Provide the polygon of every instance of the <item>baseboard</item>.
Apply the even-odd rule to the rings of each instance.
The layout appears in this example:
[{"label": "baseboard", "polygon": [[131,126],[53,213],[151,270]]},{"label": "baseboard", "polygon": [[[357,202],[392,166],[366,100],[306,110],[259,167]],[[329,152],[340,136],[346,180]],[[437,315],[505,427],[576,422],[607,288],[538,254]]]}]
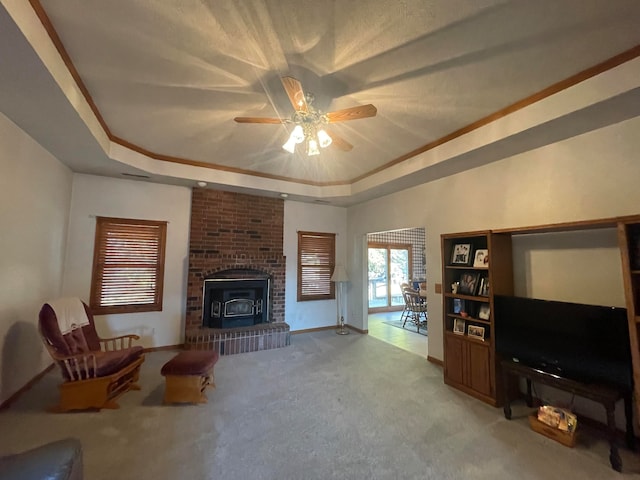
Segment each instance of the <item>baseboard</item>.
[{"label": "baseboard", "polygon": [[293,335],[301,334],[306,333],[329,330],[333,330],[337,328],[336,326],[326,326],[322,327],[319,327],[307,329],[293,331],[289,332]]},{"label": "baseboard", "polygon": [[[339,328],[334,325],[330,326],[326,326],[300,330],[293,331],[289,332],[293,335],[305,333],[309,333],[313,332],[331,330],[336,330]],[[367,334],[369,330],[362,330],[347,324],[346,323],[345,327],[358,333],[363,334]]]},{"label": "baseboard", "polygon": [[443,361],[434,357],[428,355],[427,358],[427,360],[431,363],[435,364],[441,367],[445,366],[444,365]]},{"label": "baseboard", "polygon": [[154,352],[162,351],[175,350],[180,350],[184,349],[184,344],[175,344],[177,345],[172,345],[156,347],[145,348],[144,347],[143,352],[147,353]]},{"label": "baseboard", "polygon": [[46,374],[54,368],[55,364],[53,363],[48,366],[41,372],[35,376],[21,388],[12,395],[6,400],[0,404],[0,411],[4,410],[9,408],[11,404],[15,402],[19,397],[21,395],[28,390],[38,381]]},{"label": "baseboard", "polygon": [[347,323],[346,327],[358,333],[363,334],[368,334],[368,330],[359,329],[351,325],[348,325]]}]

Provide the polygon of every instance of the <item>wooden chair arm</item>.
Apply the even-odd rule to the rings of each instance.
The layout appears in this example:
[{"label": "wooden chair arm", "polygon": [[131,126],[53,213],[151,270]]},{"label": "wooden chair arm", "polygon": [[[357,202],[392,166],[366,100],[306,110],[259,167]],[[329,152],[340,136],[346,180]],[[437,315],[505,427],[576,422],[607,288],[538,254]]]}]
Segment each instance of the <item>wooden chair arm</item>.
[{"label": "wooden chair arm", "polygon": [[53,355],[55,361],[59,364],[61,368],[65,370],[71,382],[74,381],[84,380],[90,378],[95,378],[97,370],[96,357],[94,353],[82,353],[80,354],[64,356],[60,355]]},{"label": "wooden chair arm", "polygon": [[99,338],[100,343],[102,351],[114,351],[121,350],[127,348],[131,348],[133,340],[139,340],[140,336],[133,334],[122,335],[122,336],[107,338]]}]

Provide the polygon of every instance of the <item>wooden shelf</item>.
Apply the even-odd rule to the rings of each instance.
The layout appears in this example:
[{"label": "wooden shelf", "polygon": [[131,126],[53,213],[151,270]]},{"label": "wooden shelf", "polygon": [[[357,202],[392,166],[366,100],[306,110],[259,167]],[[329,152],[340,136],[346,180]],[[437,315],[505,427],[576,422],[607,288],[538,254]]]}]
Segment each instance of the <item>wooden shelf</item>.
[{"label": "wooden shelf", "polygon": [[634,381],[634,394],[636,406],[636,412],[640,412],[640,286],[640,271],[637,264],[640,253],[640,218],[624,219],[618,223],[618,239],[621,252],[627,313]]},{"label": "wooden shelf", "polygon": [[617,217],[595,220],[577,221],[533,226],[494,230],[493,233],[506,233],[512,235],[541,233],[564,232],[596,229],[605,228],[615,228],[619,221],[627,221],[633,219],[637,219],[636,215],[628,217]]},{"label": "wooden shelf", "polygon": [[490,339],[486,338],[484,340],[471,336],[470,336],[466,333],[462,334],[458,334],[449,330],[447,330],[445,334],[450,335],[456,338],[465,339],[463,340],[479,343],[479,344],[488,346],[492,344],[491,343]]},{"label": "wooden shelf", "polygon": [[448,293],[444,293],[444,297],[449,298],[455,298],[460,299],[480,302],[489,303],[489,297],[485,296],[475,296],[459,294]]},{"label": "wooden shelf", "polygon": [[490,340],[486,339],[481,339],[465,334],[464,336],[466,340],[488,346],[492,344],[491,343]]},{"label": "wooden shelf", "polygon": [[[463,316],[453,311],[458,305],[457,299],[464,301],[463,311],[476,315],[481,305],[489,305],[493,310],[493,293],[513,294],[513,278],[511,236],[503,234],[494,234],[490,231],[444,234],[441,239],[443,265],[442,269],[443,295],[444,366],[444,379],[446,383],[478,399],[495,406],[499,405],[498,392],[502,391],[500,387],[501,376],[497,374],[497,366],[494,339],[494,327],[493,314],[487,319],[480,319],[475,316]],[[455,246],[460,244],[469,244],[471,248],[470,258],[474,258],[476,250],[487,250],[488,266],[476,267],[469,265],[450,265]],[[463,281],[465,271],[476,276],[475,294],[451,293],[452,284]],[[463,320],[467,328],[473,325],[484,329],[485,339],[469,336],[467,331],[463,334],[454,333],[452,329],[456,319]],[[481,285],[488,285],[489,296],[476,295]]]},{"label": "wooden shelf", "polygon": [[446,265],[445,267],[446,269],[461,270],[474,270],[483,271],[487,271],[490,269],[487,267],[476,267],[470,266],[450,265]]},{"label": "wooden shelf", "polygon": [[476,323],[483,324],[489,326],[493,325],[492,324],[491,320],[486,320],[473,317],[465,317],[460,315],[449,313],[445,314],[451,318],[455,318]]}]

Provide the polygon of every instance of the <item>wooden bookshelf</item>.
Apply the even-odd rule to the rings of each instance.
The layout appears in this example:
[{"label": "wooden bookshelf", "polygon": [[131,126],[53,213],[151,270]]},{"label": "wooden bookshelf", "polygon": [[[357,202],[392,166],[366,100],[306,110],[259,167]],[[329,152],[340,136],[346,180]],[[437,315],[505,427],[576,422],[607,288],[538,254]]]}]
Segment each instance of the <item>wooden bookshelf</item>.
[{"label": "wooden bookshelf", "polygon": [[[500,403],[499,394],[502,390],[497,384],[502,380],[497,371],[493,314],[493,294],[513,294],[511,236],[484,231],[442,235],[441,240],[443,260],[444,364],[444,382],[496,407]],[[476,263],[476,255],[480,255],[486,263]]]}]

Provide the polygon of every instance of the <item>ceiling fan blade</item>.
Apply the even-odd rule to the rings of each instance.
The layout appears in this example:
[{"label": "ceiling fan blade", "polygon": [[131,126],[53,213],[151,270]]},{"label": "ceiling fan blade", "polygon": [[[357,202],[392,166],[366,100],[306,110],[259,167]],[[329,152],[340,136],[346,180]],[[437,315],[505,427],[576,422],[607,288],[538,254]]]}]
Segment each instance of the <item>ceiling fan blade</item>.
[{"label": "ceiling fan blade", "polygon": [[255,117],[235,117],[234,120],[239,123],[252,123],[275,124],[281,124],[286,121],[277,118]]},{"label": "ceiling fan blade", "polygon": [[327,113],[326,115],[330,123],[346,121],[376,116],[377,110],[375,106],[370,104],[360,106],[348,108]]},{"label": "ceiling fan blade", "polygon": [[332,140],[332,146],[336,146],[335,147],[346,152],[353,150],[353,145],[352,145],[341,137],[336,134],[333,130],[328,130],[328,133]]},{"label": "ceiling fan blade", "polygon": [[282,77],[281,80],[284,88],[286,92],[289,97],[291,103],[296,111],[301,111],[308,112],[308,107],[306,102],[305,95],[301,83],[296,79],[292,77]]}]

